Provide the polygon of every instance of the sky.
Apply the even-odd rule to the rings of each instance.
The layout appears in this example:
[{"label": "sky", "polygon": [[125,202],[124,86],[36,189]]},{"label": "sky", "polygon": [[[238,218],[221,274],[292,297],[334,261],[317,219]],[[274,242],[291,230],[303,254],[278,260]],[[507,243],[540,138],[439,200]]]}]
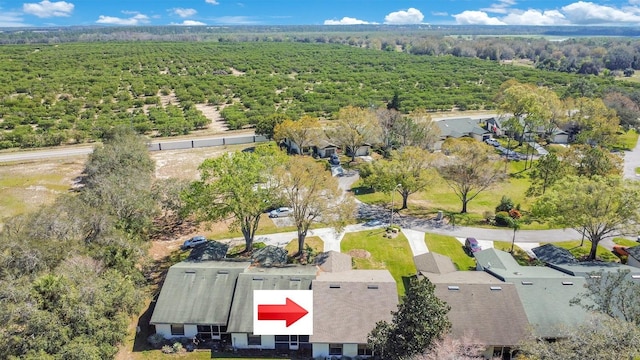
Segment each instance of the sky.
[{"label": "sky", "polygon": [[182,0],[178,1],[162,0],[74,0],[64,1],[48,0],[28,2],[17,0],[0,0],[0,27],[26,27],[90,25],[117,26],[179,25],[190,26],[204,25],[215,26],[242,25],[340,25],[373,24],[406,25],[410,24],[451,25],[594,25],[640,26],[640,0],[608,0],[586,1],[558,0]]}]

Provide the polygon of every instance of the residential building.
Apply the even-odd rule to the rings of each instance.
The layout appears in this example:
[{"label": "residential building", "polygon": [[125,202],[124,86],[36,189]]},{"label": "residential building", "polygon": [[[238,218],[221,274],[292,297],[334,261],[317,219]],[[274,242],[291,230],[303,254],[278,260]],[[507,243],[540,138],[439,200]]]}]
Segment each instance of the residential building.
[{"label": "residential building", "polygon": [[440,131],[440,140],[434,145],[435,149],[440,149],[443,142],[448,138],[455,138],[468,137],[473,138],[479,141],[483,141],[491,137],[491,133],[483,128],[479,125],[480,121],[479,119],[464,118],[454,118],[450,119],[443,119],[435,122]]},{"label": "residential building", "polygon": [[320,272],[312,284],[314,301],[314,331],[310,339],[313,357],[349,356],[350,357],[371,355],[371,351],[367,347],[367,336],[375,327],[377,321],[391,321],[391,312],[397,310],[398,299],[396,282],[387,270],[348,270],[339,272]]},{"label": "residential building", "polygon": [[151,317],[150,324],[155,325],[156,333],[160,334],[166,338],[179,337],[187,337],[192,338],[199,334],[202,338],[215,339],[220,339],[227,333],[227,327],[234,291],[239,274],[247,270],[251,263],[247,262],[215,261],[204,261],[202,262],[181,262],[174,265],[169,269]]},{"label": "residential building", "polygon": [[296,350],[310,347],[308,336],[253,335],[253,290],[310,290],[312,281],[316,276],[317,268],[314,266],[290,265],[282,267],[272,267],[268,268],[258,267],[250,267],[238,276],[229,317],[227,330],[231,335],[232,347],[239,349],[285,349]]},{"label": "residential building", "polygon": [[490,358],[497,356],[501,358],[510,358],[513,350],[527,335],[528,320],[514,283],[504,282],[489,274],[481,271],[458,271],[449,257],[432,252],[414,256],[414,261],[420,275],[429,279],[435,286],[435,295],[450,306],[448,317],[452,325],[451,332],[452,336],[459,339],[467,338],[471,341],[486,346],[485,357]]},{"label": "residential building", "polygon": [[510,254],[493,248],[474,253],[477,263],[477,269],[485,272],[506,283],[514,284],[528,320],[537,336],[548,339],[560,338],[565,335],[565,328],[581,324],[588,318],[588,312],[580,306],[572,306],[569,302],[583,292],[586,279],[582,277],[570,275],[545,266],[520,266]]}]

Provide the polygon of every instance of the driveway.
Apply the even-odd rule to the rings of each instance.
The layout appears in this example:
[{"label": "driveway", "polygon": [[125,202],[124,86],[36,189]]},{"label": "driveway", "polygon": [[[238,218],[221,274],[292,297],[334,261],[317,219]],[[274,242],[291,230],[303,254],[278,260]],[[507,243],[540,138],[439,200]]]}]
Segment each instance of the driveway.
[{"label": "driveway", "polygon": [[636,145],[631,151],[624,152],[624,161],[623,174],[624,178],[629,179],[640,179],[636,174],[635,169],[636,167],[640,167],[640,146]]}]

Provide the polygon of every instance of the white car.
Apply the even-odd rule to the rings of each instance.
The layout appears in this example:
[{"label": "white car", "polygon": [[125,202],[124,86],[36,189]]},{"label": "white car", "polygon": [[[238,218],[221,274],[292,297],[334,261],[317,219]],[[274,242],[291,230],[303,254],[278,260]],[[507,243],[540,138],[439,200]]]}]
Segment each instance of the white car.
[{"label": "white car", "polygon": [[291,215],[291,209],[287,207],[280,207],[280,208],[273,210],[269,213],[269,217],[271,218],[286,217]]},{"label": "white car", "polygon": [[197,246],[206,242],[208,240],[203,236],[199,235],[185,241],[182,246],[183,249],[192,248],[196,247]]}]

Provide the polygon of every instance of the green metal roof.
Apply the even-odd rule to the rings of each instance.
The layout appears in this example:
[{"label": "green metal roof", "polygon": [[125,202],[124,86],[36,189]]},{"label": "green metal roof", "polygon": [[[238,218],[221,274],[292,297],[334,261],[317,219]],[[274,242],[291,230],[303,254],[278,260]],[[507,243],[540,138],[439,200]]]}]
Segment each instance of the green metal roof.
[{"label": "green metal roof", "polygon": [[150,323],[155,324],[227,324],[228,316],[231,305],[234,289],[238,275],[247,269],[250,262],[212,261],[205,262],[182,262],[172,266],[169,270],[156,303]]},{"label": "green metal roof", "polygon": [[253,290],[307,290],[311,289],[312,280],[316,278],[317,268],[314,266],[292,266],[276,268],[250,268],[245,272],[239,275],[235,291],[233,304],[231,309],[227,331],[237,333],[253,333]]}]

